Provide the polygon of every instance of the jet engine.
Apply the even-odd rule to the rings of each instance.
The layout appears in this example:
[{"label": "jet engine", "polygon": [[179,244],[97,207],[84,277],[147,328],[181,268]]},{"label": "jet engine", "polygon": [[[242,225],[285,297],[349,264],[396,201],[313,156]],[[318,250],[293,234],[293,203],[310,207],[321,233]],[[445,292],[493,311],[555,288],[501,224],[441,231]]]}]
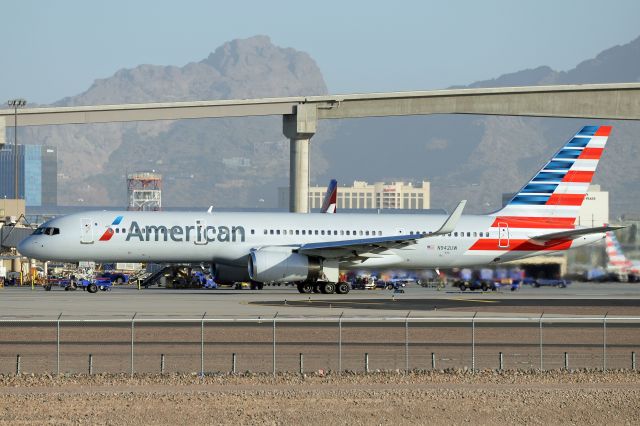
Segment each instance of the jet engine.
[{"label": "jet engine", "polygon": [[218,283],[224,283],[245,282],[249,281],[249,277],[247,269],[243,267],[232,266],[220,264],[212,264],[210,269],[213,279]]},{"label": "jet engine", "polygon": [[319,258],[305,256],[297,253],[293,253],[289,250],[278,250],[264,249],[251,252],[248,263],[248,271],[250,279],[259,282],[278,282],[283,283],[290,282],[307,281],[316,282],[322,269],[321,262]]}]

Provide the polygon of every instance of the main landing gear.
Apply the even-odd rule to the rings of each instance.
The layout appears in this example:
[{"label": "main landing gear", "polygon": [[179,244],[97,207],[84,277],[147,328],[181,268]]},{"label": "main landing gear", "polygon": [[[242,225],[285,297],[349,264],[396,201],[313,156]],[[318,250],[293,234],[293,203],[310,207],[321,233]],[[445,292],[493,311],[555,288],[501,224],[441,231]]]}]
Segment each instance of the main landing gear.
[{"label": "main landing gear", "polygon": [[301,282],[297,284],[297,288],[300,293],[307,294],[314,293],[331,294],[335,293],[340,294],[346,294],[350,291],[350,287],[349,283],[345,282],[340,282],[336,283],[330,282]]}]

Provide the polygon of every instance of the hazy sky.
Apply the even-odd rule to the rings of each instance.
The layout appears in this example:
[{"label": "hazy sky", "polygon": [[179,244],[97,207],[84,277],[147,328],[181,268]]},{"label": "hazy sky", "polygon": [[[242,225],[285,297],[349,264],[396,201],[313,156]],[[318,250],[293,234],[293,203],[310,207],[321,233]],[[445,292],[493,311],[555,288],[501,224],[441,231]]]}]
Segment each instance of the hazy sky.
[{"label": "hazy sky", "polygon": [[94,1],[84,0],[32,0],[6,1],[2,3],[3,59],[0,68],[0,100],[25,96],[30,102],[47,103],[85,91],[95,79],[109,77],[120,68],[130,68],[140,64],[179,65],[201,60],[225,41],[261,34],[270,36],[275,44],[308,52],[319,64],[331,93],[434,89],[496,77],[501,74],[546,64],[557,70],[565,70],[611,46],[626,43],[639,36],[640,0],[601,1],[541,0],[526,2],[509,0],[459,1],[297,1],[125,0]]}]

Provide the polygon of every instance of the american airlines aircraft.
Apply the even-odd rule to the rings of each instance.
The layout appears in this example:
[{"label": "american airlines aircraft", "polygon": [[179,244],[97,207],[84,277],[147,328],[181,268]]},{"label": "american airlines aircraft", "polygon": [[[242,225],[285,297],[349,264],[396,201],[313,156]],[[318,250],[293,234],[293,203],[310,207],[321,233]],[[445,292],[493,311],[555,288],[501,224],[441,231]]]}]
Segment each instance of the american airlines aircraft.
[{"label": "american airlines aircraft", "polygon": [[607,231],[618,228],[606,226],[590,228],[576,226],[575,222],[611,130],[610,126],[586,126],[570,139],[536,175],[499,211],[485,215],[461,215],[466,201],[461,202],[450,216],[405,214],[318,214],[230,212],[120,212],[98,211],[78,213],[52,219],[41,226],[18,246],[20,253],[31,258],[72,262],[87,260],[98,262],[152,262],[209,264],[216,279],[227,281],[282,282],[297,283],[299,292],[347,293],[351,286],[339,280],[339,270],[359,269],[423,269],[485,265],[567,250],[601,240]]},{"label": "american airlines aircraft", "polygon": [[608,257],[607,270],[614,272],[629,274],[636,277],[640,276],[640,262],[629,260],[625,255],[617,239],[612,231],[606,233],[605,243],[606,245],[606,253]]}]

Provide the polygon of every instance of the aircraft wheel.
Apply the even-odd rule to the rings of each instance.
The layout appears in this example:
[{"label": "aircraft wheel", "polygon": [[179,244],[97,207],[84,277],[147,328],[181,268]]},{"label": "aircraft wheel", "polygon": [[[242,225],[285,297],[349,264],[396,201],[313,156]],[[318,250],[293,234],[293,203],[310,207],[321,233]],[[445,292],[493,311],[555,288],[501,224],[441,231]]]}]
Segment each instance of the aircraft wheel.
[{"label": "aircraft wheel", "polygon": [[465,291],[466,290],[466,286],[464,285],[460,285],[459,287],[461,291]]},{"label": "aircraft wheel", "polygon": [[98,290],[98,288],[96,284],[89,284],[87,287],[87,291],[90,293],[96,293]]},{"label": "aircraft wheel", "polygon": [[320,285],[320,289],[323,294],[331,294],[335,293],[336,289],[336,285],[333,283],[329,282],[325,282]]},{"label": "aircraft wheel", "polygon": [[313,292],[313,285],[310,283],[304,282],[302,282],[297,284],[298,291],[303,294],[308,294]]},{"label": "aircraft wheel", "polygon": [[350,290],[350,286],[348,283],[344,282],[341,282],[337,284],[336,289],[336,293],[341,294],[347,294]]}]

